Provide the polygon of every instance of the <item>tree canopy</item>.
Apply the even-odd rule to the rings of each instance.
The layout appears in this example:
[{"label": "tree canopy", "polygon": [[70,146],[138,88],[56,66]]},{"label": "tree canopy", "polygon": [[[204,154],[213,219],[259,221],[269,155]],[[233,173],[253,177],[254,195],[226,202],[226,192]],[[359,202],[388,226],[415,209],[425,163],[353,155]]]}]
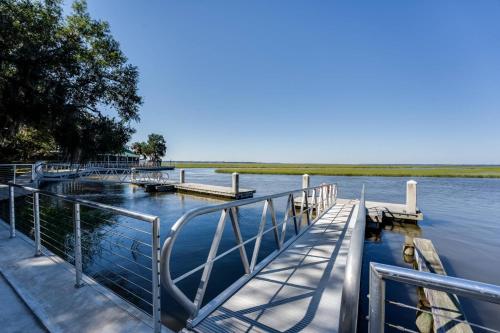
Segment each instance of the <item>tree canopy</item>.
[{"label": "tree canopy", "polygon": [[107,22],[92,19],[87,10],[86,1],[74,1],[72,13],[64,17],[60,0],[1,0],[0,5],[0,160],[25,158],[19,150],[14,148],[19,145],[19,132],[36,133],[30,137],[47,138],[47,149],[56,149],[64,154],[64,158],[72,161],[89,159],[101,153],[117,153],[122,151],[134,130],[130,122],[139,120],[139,110],[142,100],[137,91],[138,75],[137,68],[129,64],[118,43],[112,36]]},{"label": "tree canopy", "polygon": [[166,153],[167,148],[165,139],[162,135],[153,133],[149,135],[148,134],[148,138],[147,142],[136,142],[131,145],[131,148],[136,154],[141,155],[153,161],[161,161],[161,159]]}]

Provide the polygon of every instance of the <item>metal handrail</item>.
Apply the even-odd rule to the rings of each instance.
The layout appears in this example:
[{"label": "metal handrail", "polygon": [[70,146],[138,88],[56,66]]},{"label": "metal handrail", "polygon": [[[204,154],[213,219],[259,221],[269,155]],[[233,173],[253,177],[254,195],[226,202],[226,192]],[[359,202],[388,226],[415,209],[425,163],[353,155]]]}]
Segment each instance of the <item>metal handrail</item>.
[{"label": "metal handrail", "polygon": [[154,223],[158,217],[149,214],[133,211],[123,208],[100,203],[83,199],[78,198],[71,196],[55,193],[48,191],[22,185],[18,184],[9,183],[8,186],[12,186],[18,188],[34,193],[38,193],[62,199],[67,202],[78,203],[82,204],[88,207],[105,210],[121,215],[140,220],[151,223]]},{"label": "metal handrail", "polygon": [[415,286],[422,287],[445,292],[489,302],[491,303],[500,304],[500,286],[459,278],[443,275],[383,264],[371,262],[370,267],[369,296],[369,333],[383,333],[385,326],[385,280],[390,280]]},{"label": "metal handrail", "polygon": [[7,179],[2,179],[2,181],[7,182],[11,182],[16,183],[17,178],[17,174],[19,170],[20,169],[24,169],[29,168],[30,170],[30,180],[32,183],[35,179],[35,166],[34,164],[24,163],[15,163],[7,164],[3,163],[5,164],[0,164],[0,178],[4,178],[6,177],[1,177],[1,170],[2,168],[6,168],[11,169],[11,176],[9,171],[7,171],[8,176]]},{"label": "metal handrail", "polygon": [[[329,208],[335,204],[337,195],[337,187],[332,184],[324,184],[319,186],[306,188],[259,197],[239,200],[221,204],[197,208],[189,211],[176,221],[162,246],[160,266],[162,271],[161,278],[162,284],[166,289],[188,313],[190,317],[187,325],[194,326],[214,309],[221,304],[253,276],[259,272],[266,264],[284,250],[288,246],[311,225],[315,223]],[[222,211],[206,262],[173,280],[171,275],[170,262],[173,247],[178,236],[184,226],[195,217],[219,211]],[[219,259],[236,250],[239,250],[245,275],[235,282],[205,306],[201,307],[205,292],[214,262]],[[258,234],[250,239],[243,241],[238,220],[237,208],[260,202],[264,202],[264,206],[259,228]],[[190,300],[177,286],[175,283],[203,269],[199,287],[194,300]],[[227,217],[231,220],[237,245],[217,256],[217,252]],[[257,264],[257,258],[262,237],[266,232],[274,231],[275,238],[277,245],[277,250]],[[273,199],[287,197],[287,205],[284,220],[277,224],[274,207]],[[296,227],[294,237],[285,242],[287,222],[293,220]],[[250,263],[244,246],[255,239],[255,244]],[[297,193],[301,193],[301,204],[300,212],[296,213],[294,197]],[[268,211],[270,211],[273,226],[264,231]],[[300,231],[297,227],[297,221],[299,229],[302,224],[304,216],[307,220],[307,226]],[[312,213],[316,209],[316,217],[312,221]],[[312,192],[311,203],[309,196]]]},{"label": "metal handrail", "polygon": [[31,166],[34,164],[26,163],[0,163],[0,167],[9,166],[15,166],[13,165],[20,166]]},{"label": "metal handrail", "polygon": [[341,305],[339,331],[343,333],[357,332],[358,309],[360,289],[361,270],[365,237],[366,219],[365,192],[365,186],[363,185],[360,198],[357,219],[353,228],[347,260],[343,287]]},{"label": "metal handrail", "polygon": [[151,183],[166,184],[169,180],[169,175],[158,170],[154,169],[149,169],[145,166],[137,165],[126,165],[119,166],[116,164],[111,167],[107,166],[106,167],[87,164],[53,164],[42,164],[42,168],[45,168],[45,171],[40,168],[36,169],[37,174],[45,181],[53,180],[60,181],[65,179],[73,181],[75,179],[93,181],[97,179],[102,182],[125,183]]},{"label": "metal handrail", "polygon": [[[127,217],[142,221],[147,222],[151,225],[151,277],[152,289],[151,294],[152,300],[151,304],[153,309],[152,315],[154,332],[161,332],[161,325],[160,275],[160,218],[149,214],[141,213],[92,201],[77,198],[70,196],[55,193],[9,182],[8,184],[9,198],[9,212],[10,234],[12,238],[16,236],[15,197],[15,187],[33,194],[33,214],[35,251],[35,255],[42,255],[42,245],[40,209],[40,194],[51,197],[57,198],[73,204],[73,225],[75,237],[74,244],[74,262],[76,277],[75,287],[82,286],[82,274],[83,270],[82,259],[81,224],[81,206],[107,211],[118,215]],[[6,185],[0,184],[1,187]]]}]

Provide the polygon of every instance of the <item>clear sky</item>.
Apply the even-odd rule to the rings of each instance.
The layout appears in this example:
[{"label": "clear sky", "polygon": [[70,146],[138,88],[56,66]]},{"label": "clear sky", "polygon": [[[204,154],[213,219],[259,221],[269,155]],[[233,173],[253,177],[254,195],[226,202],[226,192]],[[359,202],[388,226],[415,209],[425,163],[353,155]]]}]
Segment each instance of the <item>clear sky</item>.
[{"label": "clear sky", "polygon": [[266,0],[238,1],[88,0],[89,10],[93,17],[107,20],[115,37],[132,64],[138,65],[140,73],[140,92],[145,100],[134,140],[143,140],[152,131],[166,136],[169,149],[166,159],[284,162],[351,163],[500,163],[500,0],[442,1],[372,1]]}]

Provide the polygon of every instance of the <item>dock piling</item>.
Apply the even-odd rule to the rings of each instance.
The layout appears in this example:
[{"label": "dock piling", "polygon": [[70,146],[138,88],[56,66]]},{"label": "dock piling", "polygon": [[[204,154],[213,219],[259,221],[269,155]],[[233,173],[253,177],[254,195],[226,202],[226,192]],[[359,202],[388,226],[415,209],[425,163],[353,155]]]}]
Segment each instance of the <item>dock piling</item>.
[{"label": "dock piling", "polygon": [[308,174],[304,174],[302,177],[302,188],[306,188],[310,187],[310,176]]},{"label": "dock piling", "polygon": [[232,174],[232,190],[234,193],[238,193],[239,191],[239,173],[235,172],[233,173]]},{"label": "dock piling", "polygon": [[180,169],[180,174],[179,172],[180,177],[179,181],[181,184],[185,182],[185,171],[184,169]]},{"label": "dock piling", "polygon": [[406,201],[406,209],[407,213],[414,214],[416,214],[417,210],[417,182],[413,180],[409,180],[408,182],[407,180]]}]

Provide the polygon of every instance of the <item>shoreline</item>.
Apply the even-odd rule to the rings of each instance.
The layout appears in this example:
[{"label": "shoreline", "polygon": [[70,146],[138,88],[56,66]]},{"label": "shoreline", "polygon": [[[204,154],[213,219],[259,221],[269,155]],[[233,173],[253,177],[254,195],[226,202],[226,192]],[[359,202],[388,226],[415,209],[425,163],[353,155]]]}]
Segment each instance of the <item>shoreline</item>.
[{"label": "shoreline", "polygon": [[253,163],[176,163],[176,168],[214,168],[216,173],[230,173],[237,172],[241,174],[296,175],[308,174],[312,175],[331,176],[353,176],[404,177],[427,177],[450,178],[500,178],[500,166],[460,165],[364,165],[300,164],[275,164]]}]

